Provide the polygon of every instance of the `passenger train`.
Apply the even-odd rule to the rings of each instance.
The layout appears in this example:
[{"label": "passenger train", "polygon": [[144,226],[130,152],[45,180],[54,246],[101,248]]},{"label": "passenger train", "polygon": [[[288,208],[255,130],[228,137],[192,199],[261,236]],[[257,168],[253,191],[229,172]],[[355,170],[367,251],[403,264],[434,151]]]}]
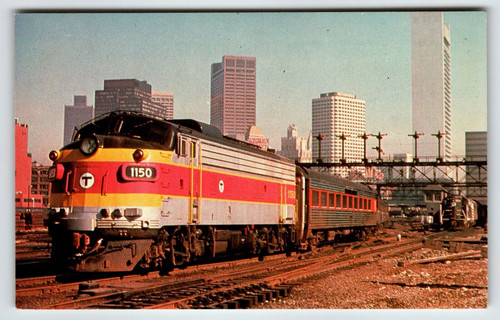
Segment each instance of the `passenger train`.
[{"label": "passenger train", "polygon": [[94,119],[78,128],[71,143],[58,150],[50,151],[49,158],[54,162],[49,171],[52,188],[49,211],[45,220],[52,240],[51,256],[54,261],[68,269],[79,272],[111,272],[169,268],[200,259],[243,254],[262,255],[278,251],[289,252],[305,249],[350,233],[360,236],[388,220],[387,209],[370,187],[305,168],[273,153],[261,150],[251,145],[222,135],[218,128],[193,120],[167,120],[132,112],[113,112]]}]

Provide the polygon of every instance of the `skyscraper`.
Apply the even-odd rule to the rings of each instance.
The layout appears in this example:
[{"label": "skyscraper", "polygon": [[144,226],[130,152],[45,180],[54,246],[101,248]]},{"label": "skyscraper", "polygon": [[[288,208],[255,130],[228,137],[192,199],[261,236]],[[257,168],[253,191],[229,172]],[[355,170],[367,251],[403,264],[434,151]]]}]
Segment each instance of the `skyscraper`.
[{"label": "skyscraper", "polygon": [[295,125],[290,125],[287,130],[287,136],[281,138],[281,151],[278,152],[279,155],[289,158],[295,161],[302,162],[312,162],[311,154],[312,155],[311,145],[312,141],[312,137],[311,132],[307,138],[305,137],[298,136],[297,129]]},{"label": "skyscraper", "polygon": [[449,25],[443,23],[443,12],[416,12],[411,14],[412,38],[412,71],[413,131],[425,134],[418,140],[418,157],[427,156],[438,157],[438,139],[432,134],[446,133],[440,144],[440,155],[446,159],[450,158],[452,154],[451,91],[451,69],[450,46],[450,36]]},{"label": "skyscraper", "polygon": [[256,125],[256,57],[223,56],[221,63],[214,63],[211,67],[211,106],[210,123],[220,129],[224,135],[228,135],[241,140],[245,140],[245,135],[250,126]]},{"label": "skyscraper", "polygon": [[[321,156],[323,162],[339,162],[342,158],[342,135],[344,138],[344,157],[347,162],[357,162],[362,160],[364,144],[360,135],[364,134],[366,130],[365,109],[365,100],[357,99],[355,95],[335,92],[321,94],[319,98],[312,99],[312,133],[313,139],[319,135],[324,136],[321,142],[321,155],[319,153],[319,145],[316,139],[312,142],[312,160],[315,161]],[[347,172],[342,171],[342,175],[346,175]]]},{"label": "skyscraper", "polygon": [[154,116],[166,118],[168,114],[166,107],[152,101],[151,86],[145,81],[141,81],[134,79],[120,79],[116,80],[104,80],[104,90],[95,90],[95,115],[96,117],[106,113],[119,110],[126,111],[133,111],[140,112]]},{"label": "skyscraper", "polygon": [[166,112],[166,119],[173,119],[174,117],[174,97],[173,93],[169,92],[161,92],[153,91],[152,94],[152,101],[163,106],[165,108]]},{"label": "skyscraper", "polygon": [[[466,161],[487,161],[487,131],[478,131],[476,132],[465,132],[465,143]],[[467,172],[466,181],[467,183],[482,182],[487,182],[487,174],[486,170],[481,170],[476,166],[467,166],[466,170]],[[467,196],[482,203],[482,204],[487,205],[487,188],[473,188],[471,187],[467,189]]]},{"label": "skyscraper", "polygon": [[64,118],[64,132],[63,143],[64,145],[68,144],[71,140],[75,127],[76,127],[90,120],[94,117],[94,110],[93,106],[87,106],[87,96],[74,95],[74,105],[65,105]]}]

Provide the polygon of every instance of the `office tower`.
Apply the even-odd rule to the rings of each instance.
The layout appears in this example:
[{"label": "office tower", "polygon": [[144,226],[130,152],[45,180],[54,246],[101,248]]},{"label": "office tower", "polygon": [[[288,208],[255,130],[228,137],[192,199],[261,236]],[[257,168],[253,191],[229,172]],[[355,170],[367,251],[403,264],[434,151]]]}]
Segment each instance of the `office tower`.
[{"label": "office tower", "polygon": [[[312,135],[314,140],[312,144],[312,160],[315,161],[320,157],[323,162],[339,162],[342,158],[342,141],[344,145],[344,159],[348,162],[361,162],[363,157],[364,145],[361,136],[366,132],[365,111],[365,100],[357,99],[355,95],[335,92],[321,94],[319,98],[312,99]],[[347,177],[347,170],[334,170],[335,172]],[[321,142],[321,156],[319,153],[318,135],[323,136]]]},{"label": "office tower", "polygon": [[94,110],[93,106],[87,106],[87,96],[74,95],[74,105],[65,105],[64,112],[64,131],[63,144],[66,145],[71,141],[75,128],[88,121],[94,118]]},{"label": "office tower", "polygon": [[161,92],[153,91],[152,94],[152,101],[164,107],[166,111],[166,114],[165,119],[173,119],[174,117],[174,97],[173,93],[169,92]]},{"label": "office tower", "polygon": [[[465,132],[465,143],[466,161],[487,161],[487,131],[479,131],[477,132]],[[487,182],[487,174],[486,170],[481,170],[476,166],[467,166],[466,170],[467,172],[466,183],[483,182],[481,183]],[[487,188],[472,187],[467,189],[467,196],[476,200],[487,206]]]},{"label": "office tower", "polygon": [[[451,92],[450,37],[449,26],[443,23],[443,12],[417,12],[411,14],[412,38],[412,70],[413,132],[425,133],[418,141],[418,157],[430,157],[437,158],[438,154],[448,160],[452,154]],[[440,145],[441,149],[438,153],[438,140],[436,136],[438,132],[447,134],[441,140]]]},{"label": "office tower", "polygon": [[36,162],[32,162],[31,181],[31,193],[36,195],[40,195],[42,197],[42,201],[41,206],[46,207],[49,205],[50,191],[51,184],[48,178],[48,172],[51,166],[45,166]]},{"label": "office tower", "polygon": [[262,131],[259,127],[255,126],[250,126],[252,127],[249,127],[246,134],[245,135],[245,141],[258,147],[263,150],[268,150],[269,146],[269,138],[265,137]]},{"label": "office tower", "polygon": [[17,117],[15,120],[15,200],[16,214],[23,212],[29,211],[34,208],[40,208],[42,204],[42,196],[34,193],[32,182],[32,158],[30,153],[28,153],[28,125],[18,123]]},{"label": "office tower", "polygon": [[105,113],[121,110],[122,111],[134,111],[162,118],[167,118],[167,112],[166,107],[152,101],[152,95],[151,97],[152,87],[145,81],[141,81],[134,79],[119,79],[117,80],[104,80],[104,90],[95,90],[95,116],[97,117]]},{"label": "office tower", "polygon": [[298,136],[297,129],[295,125],[290,125],[287,130],[287,136],[281,138],[281,151],[277,152],[280,155],[299,162],[312,162],[312,134],[309,134],[309,138]]},{"label": "office tower", "polygon": [[256,58],[252,57],[228,56],[223,56],[221,63],[214,63],[211,67],[211,106],[210,123],[220,129],[224,135],[227,135],[238,139],[243,140],[249,127],[256,124]]},{"label": "office tower", "polygon": [[27,207],[30,196],[31,190],[31,154],[28,153],[28,125],[18,123],[17,117],[15,120],[15,196],[16,208],[23,207]]}]

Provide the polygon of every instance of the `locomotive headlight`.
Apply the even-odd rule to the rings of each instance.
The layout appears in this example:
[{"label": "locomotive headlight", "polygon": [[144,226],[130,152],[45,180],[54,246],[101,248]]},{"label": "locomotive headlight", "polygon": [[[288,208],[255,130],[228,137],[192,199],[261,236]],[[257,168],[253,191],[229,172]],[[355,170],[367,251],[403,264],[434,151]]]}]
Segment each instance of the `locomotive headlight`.
[{"label": "locomotive headlight", "polygon": [[133,156],[134,160],[139,161],[146,159],[148,157],[148,153],[145,151],[141,149],[136,149],[133,154]]},{"label": "locomotive headlight", "polygon": [[51,161],[55,161],[59,159],[60,157],[60,153],[56,150],[52,150],[49,154],[49,158]]},{"label": "locomotive headlight", "polygon": [[97,137],[90,136],[92,137],[86,137],[81,140],[80,146],[80,150],[84,155],[89,156],[95,153],[98,147]]}]

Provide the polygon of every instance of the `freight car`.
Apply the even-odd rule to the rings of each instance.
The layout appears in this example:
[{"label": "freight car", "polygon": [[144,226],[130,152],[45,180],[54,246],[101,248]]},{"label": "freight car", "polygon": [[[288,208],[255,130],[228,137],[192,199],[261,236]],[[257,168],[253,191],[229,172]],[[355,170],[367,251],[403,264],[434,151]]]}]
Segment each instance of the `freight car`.
[{"label": "freight car", "polygon": [[192,120],[164,120],[132,112],[116,112],[101,116],[83,125],[76,131],[73,141],[59,150],[50,151],[49,158],[54,162],[48,173],[52,184],[50,208],[45,221],[52,239],[52,259],[70,270],[85,272],[129,271],[140,268],[164,268],[183,264],[201,258],[240,254],[261,255],[278,251],[290,251],[309,247],[347,233],[362,235],[387,219],[387,211],[381,210],[376,194],[365,186],[302,168],[287,159],[225,136],[215,127]]}]

